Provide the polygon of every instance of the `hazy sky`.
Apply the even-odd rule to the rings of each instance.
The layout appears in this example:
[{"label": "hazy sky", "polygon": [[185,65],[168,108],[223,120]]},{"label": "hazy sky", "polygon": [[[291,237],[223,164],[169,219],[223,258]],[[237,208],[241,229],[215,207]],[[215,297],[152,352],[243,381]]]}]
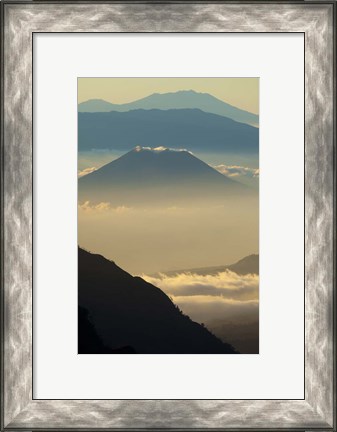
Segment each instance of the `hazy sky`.
[{"label": "hazy sky", "polygon": [[137,100],[154,93],[159,93],[174,92],[182,90],[193,90],[199,92],[208,93],[230,104],[258,115],[259,111],[259,78],[102,78],[78,78],[78,103],[91,99],[103,99],[112,103],[121,104],[130,102]]},{"label": "hazy sky", "polygon": [[79,245],[92,252],[101,254],[134,275],[149,274],[174,270],[231,264],[253,253],[258,253],[259,247],[259,234],[258,223],[259,219],[258,200],[256,196],[250,198],[238,199],[228,199],[219,207],[218,203],[205,205],[201,202],[187,203],[185,207],[143,207],[136,208],[121,206],[115,207],[106,201],[96,205],[88,202],[79,205],[78,212],[78,235]]}]

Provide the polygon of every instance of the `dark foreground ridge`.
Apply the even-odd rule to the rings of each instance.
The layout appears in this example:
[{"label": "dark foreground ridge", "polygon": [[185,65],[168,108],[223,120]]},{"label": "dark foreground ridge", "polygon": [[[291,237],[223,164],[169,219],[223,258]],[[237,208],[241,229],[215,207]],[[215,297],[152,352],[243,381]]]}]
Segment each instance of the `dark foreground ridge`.
[{"label": "dark foreground ridge", "polygon": [[132,276],[107,259],[100,255],[96,255],[79,248],[78,253],[78,284],[79,306],[78,350],[79,354],[96,354],[100,353],[113,354],[135,353],[140,354],[233,354],[237,353],[231,345],[224,343],[203,326],[194,322],[190,318],[183,314],[164,292],[140,278]]}]

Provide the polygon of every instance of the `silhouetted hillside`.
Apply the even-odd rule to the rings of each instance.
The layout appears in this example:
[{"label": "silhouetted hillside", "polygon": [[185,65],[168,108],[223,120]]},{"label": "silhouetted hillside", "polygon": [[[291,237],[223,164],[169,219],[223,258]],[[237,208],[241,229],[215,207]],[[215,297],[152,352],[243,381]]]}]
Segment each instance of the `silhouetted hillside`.
[{"label": "silhouetted hillside", "polygon": [[192,321],[189,317],[185,316],[161,290],[138,277],[133,277],[113,263],[102,256],[89,253],[79,247],[78,254],[78,289],[79,307],[87,310],[88,314],[80,309],[79,316],[79,353],[101,353],[108,349],[112,353],[122,353],[126,350],[144,354],[174,354],[183,353],[187,354],[236,353],[232,346],[221,341],[204,327]]},{"label": "silhouetted hillside", "polygon": [[79,306],[78,311],[78,352],[82,354],[90,354],[94,353],[99,354],[134,354],[135,352],[133,348],[129,346],[113,349],[109,348],[103,343],[90,319],[89,312],[85,309]]},{"label": "silhouetted hillside", "polygon": [[107,149],[127,152],[138,145],[154,147],[160,146],[178,148],[184,148],[190,151],[196,152],[200,151],[209,153],[257,155],[259,150],[259,129],[246,124],[237,122],[228,118],[196,109],[158,110],[136,110],[125,112],[114,112],[78,113],[78,151],[85,151],[96,149]]}]

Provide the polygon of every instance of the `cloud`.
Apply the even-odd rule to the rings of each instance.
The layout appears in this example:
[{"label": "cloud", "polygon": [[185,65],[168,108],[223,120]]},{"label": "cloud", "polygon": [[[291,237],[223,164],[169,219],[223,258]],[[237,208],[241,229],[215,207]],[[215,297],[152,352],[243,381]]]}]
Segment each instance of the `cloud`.
[{"label": "cloud", "polygon": [[165,146],[151,147],[146,147],[138,146],[133,149],[137,152],[145,151],[160,152],[168,151],[179,152],[187,152],[191,154],[194,154],[191,152],[186,149],[180,148],[180,149],[164,147]]},{"label": "cloud", "polygon": [[106,202],[102,202],[98,204],[92,204],[88,201],[85,201],[83,204],[79,204],[79,209],[85,211],[100,211],[109,210],[110,208],[110,203]]},{"label": "cloud", "polygon": [[80,169],[78,172],[78,178],[82,177],[93,172],[97,170],[97,168],[95,167],[88,167],[90,168],[85,168],[85,169],[81,171]]},{"label": "cloud", "polygon": [[90,201],[86,201],[78,206],[80,210],[88,212],[93,212],[97,211],[99,212],[106,211],[110,211],[114,212],[118,214],[122,214],[127,212],[131,210],[131,208],[125,206],[111,207],[111,204],[108,202],[101,202],[97,204],[91,204]]},{"label": "cloud", "polygon": [[78,204],[78,209],[85,211],[91,211],[91,212],[103,210],[109,211],[115,214],[123,214],[127,213],[135,217],[148,217],[152,219],[156,218],[159,216],[179,217],[183,214],[189,215],[189,214],[193,215],[196,210],[201,210],[198,208],[187,208],[175,206],[168,207],[164,207],[152,208],[153,207],[145,208],[129,207],[124,205],[120,206],[114,207],[111,202],[103,202],[96,204],[89,201],[86,201]]},{"label": "cloud", "polygon": [[222,164],[220,165],[214,166],[215,169],[221,173],[229,177],[233,177],[246,176],[252,178],[258,178],[259,176],[259,169],[251,168],[242,166],[230,165],[226,165]]},{"label": "cloud", "polygon": [[214,275],[199,275],[191,273],[181,273],[173,276],[169,276],[162,274],[156,277],[152,276],[142,275],[142,278],[163,290],[182,311],[194,321],[207,323],[219,320],[219,321],[238,325],[254,321],[258,322],[259,310],[259,279],[258,275],[238,275],[228,270]]},{"label": "cloud", "polygon": [[152,276],[142,275],[143,279],[160,288],[169,295],[176,297],[187,297],[198,296],[219,297],[223,299],[234,301],[254,301],[258,300],[259,288],[259,279],[258,275],[239,275],[228,270],[214,275],[201,275],[190,273],[181,273],[173,276],[169,276],[162,274],[158,276]]}]

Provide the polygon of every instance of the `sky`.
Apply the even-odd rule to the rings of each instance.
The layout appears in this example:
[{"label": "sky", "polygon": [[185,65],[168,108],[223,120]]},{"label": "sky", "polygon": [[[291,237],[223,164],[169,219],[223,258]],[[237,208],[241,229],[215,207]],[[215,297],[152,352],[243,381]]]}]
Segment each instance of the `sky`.
[{"label": "sky", "polygon": [[120,104],[131,102],[155,93],[159,93],[176,92],[182,90],[188,90],[192,89],[197,92],[208,93],[225,102],[255,114],[259,114],[259,78],[170,78],[78,78],[78,103],[86,101],[90,99],[102,99],[111,103]]},{"label": "sky", "polygon": [[159,206],[128,207],[107,202],[102,202],[95,204],[88,202],[80,203],[78,209],[78,229],[80,246],[84,247],[92,252],[101,254],[134,275],[147,274],[175,270],[231,264],[246,256],[258,252],[259,234],[258,225],[259,219],[258,200],[255,196],[251,198],[227,199],[222,206],[218,203],[186,202],[184,206]]}]

